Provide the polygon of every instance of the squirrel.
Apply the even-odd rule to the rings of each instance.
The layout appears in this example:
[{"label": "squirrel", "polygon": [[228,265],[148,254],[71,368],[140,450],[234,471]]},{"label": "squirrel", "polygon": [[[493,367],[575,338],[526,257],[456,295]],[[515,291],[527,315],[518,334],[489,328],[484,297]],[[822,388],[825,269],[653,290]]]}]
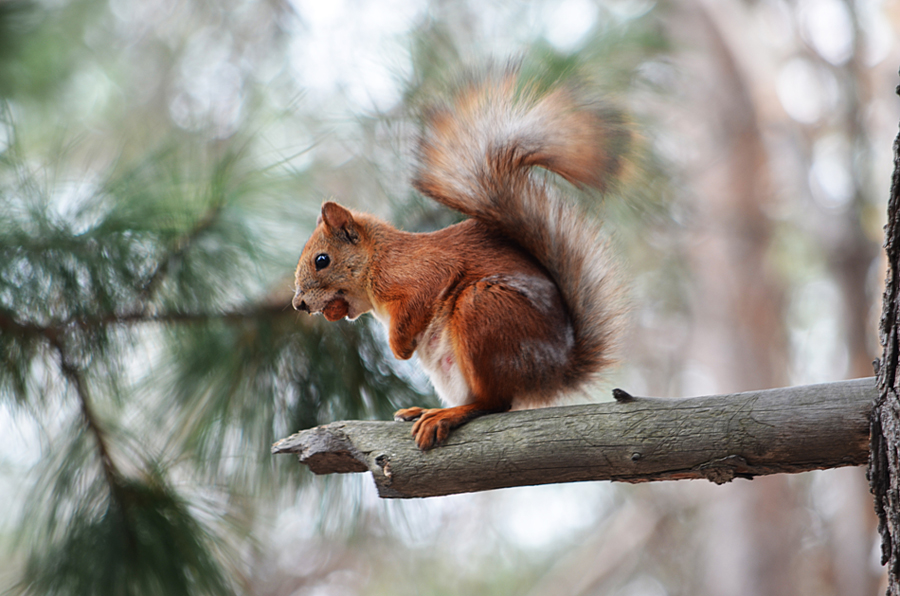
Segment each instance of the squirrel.
[{"label": "squirrel", "polygon": [[352,320],[369,311],[387,328],[391,352],[401,360],[417,355],[446,408],[397,410],[395,420],[415,421],[412,430],[417,446],[423,451],[445,442],[451,430],[483,414],[547,405],[589,381],[612,362],[622,314],[619,286],[600,229],[546,176],[534,171],[535,166],[551,171],[579,188],[606,189],[620,171],[630,136],[618,112],[582,98],[576,85],[561,83],[546,85],[521,80],[517,66],[464,81],[447,104],[432,106],[425,112],[413,184],[419,192],[469,217],[460,223],[429,233],[406,233],[371,215],[352,210],[330,201],[323,203],[314,232],[302,250],[296,272],[294,308],[311,314],[322,313],[328,321]]}]

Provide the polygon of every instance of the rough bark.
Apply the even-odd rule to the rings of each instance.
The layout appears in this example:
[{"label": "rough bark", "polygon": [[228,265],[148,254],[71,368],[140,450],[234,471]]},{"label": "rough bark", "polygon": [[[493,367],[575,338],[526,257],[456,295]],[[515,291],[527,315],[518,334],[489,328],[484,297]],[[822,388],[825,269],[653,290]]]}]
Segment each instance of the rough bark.
[{"label": "rough bark", "polygon": [[885,247],[888,263],[888,268],[884,294],[880,334],[883,352],[878,369],[877,381],[879,397],[872,414],[871,439],[871,452],[868,469],[870,485],[875,498],[875,508],[879,518],[879,528],[882,538],[882,564],[888,564],[888,595],[900,596],[900,450],[900,398],[898,394],[898,334],[900,330],[900,278],[897,271],[900,266],[900,170],[900,133],[894,143],[894,171],[888,207]]},{"label": "rough bark", "polygon": [[833,383],[676,400],[638,398],[616,402],[521,411],[481,417],[456,430],[445,445],[424,453],[417,449],[410,433],[410,423],[374,421],[337,422],[300,432],[273,445],[273,453],[293,453],[316,474],[371,471],[381,497],[424,497],[526,485],[592,480],[644,481],[704,478],[717,483],[775,473],[790,473],[866,463],[869,445],[869,416],[877,394],[874,377]]}]

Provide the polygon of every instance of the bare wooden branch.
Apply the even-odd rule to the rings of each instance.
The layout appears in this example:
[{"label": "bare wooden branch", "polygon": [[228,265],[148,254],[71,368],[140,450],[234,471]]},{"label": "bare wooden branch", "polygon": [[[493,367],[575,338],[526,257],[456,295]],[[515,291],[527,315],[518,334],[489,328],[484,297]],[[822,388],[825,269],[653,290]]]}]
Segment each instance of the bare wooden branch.
[{"label": "bare wooden branch", "polygon": [[293,453],[316,474],[371,471],[381,497],[398,498],[425,497],[525,485],[592,480],[613,480],[629,482],[704,478],[717,483],[775,473],[791,473],[865,463],[868,457],[869,417],[877,392],[874,377],[833,383],[676,400],[641,398],[623,401],[512,412],[481,417],[454,431],[445,445],[423,453],[417,449],[410,433],[411,423],[375,421],[336,422],[300,432],[274,444],[272,453]]}]

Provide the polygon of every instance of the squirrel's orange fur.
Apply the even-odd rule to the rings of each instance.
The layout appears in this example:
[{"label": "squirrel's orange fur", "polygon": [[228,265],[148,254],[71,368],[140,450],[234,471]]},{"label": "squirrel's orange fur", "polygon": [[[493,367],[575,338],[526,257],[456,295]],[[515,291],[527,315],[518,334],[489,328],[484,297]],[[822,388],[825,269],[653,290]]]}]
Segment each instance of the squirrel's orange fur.
[{"label": "squirrel's orange fur", "polygon": [[312,313],[322,312],[328,320],[352,319],[370,310],[388,328],[391,351],[403,360],[417,353],[447,409],[408,408],[397,412],[395,418],[416,421],[413,430],[418,446],[425,450],[444,441],[452,429],[479,415],[547,403],[589,379],[609,363],[620,310],[599,230],[546,179],[532,172],[532,166],[544,167],[578,186],[604,187],[619,168],[619,158],[629,136],[611,113],[581,99],[571,86],[558,86],[539,91],[536,86],[521,82],[514,70],[490,74],[462,86],[449,106],[432,108],[426,116],[414,186],[426,195],[471,217],[466,221],[432,233],[405,233],[374,217],[325,202],[316,229],[303,250],[297,269],[294,307]]}]

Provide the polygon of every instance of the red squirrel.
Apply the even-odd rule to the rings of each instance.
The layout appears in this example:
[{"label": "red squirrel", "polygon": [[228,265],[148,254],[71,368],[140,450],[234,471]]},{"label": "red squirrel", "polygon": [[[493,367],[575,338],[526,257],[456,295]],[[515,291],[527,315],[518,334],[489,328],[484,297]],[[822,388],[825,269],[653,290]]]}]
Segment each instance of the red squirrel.
[{"label": "red squirrel", "polygon": [[412,431],[419,449],[426,450],[445,442],[451,430],[480,415],[548,404],[587,382],[611,362],[621,311],[616,284],[598,225],[594,223],[545,176],[533,171],[534,166],[545,168],[579,187],[605,188],[619,170],[629,136],[619,117],[599,104],[583,99],[575,85],[542,85],[522,80],[515,67],[470,79],[454,93],[449,104],[431,107],[425,114],[413,184],[421,193],[468,216],[468,220],[431,233],[407,233],[373,216],[325,201],[312,236],[304,246],[297,268],[293,307],[312,314],[321,313],[329,320],[354,319],[369,311],[388,329],[391,350],[399,360],[417,354],[446,408],[406,408],[395,413],[396,420],[415,420]]}]

